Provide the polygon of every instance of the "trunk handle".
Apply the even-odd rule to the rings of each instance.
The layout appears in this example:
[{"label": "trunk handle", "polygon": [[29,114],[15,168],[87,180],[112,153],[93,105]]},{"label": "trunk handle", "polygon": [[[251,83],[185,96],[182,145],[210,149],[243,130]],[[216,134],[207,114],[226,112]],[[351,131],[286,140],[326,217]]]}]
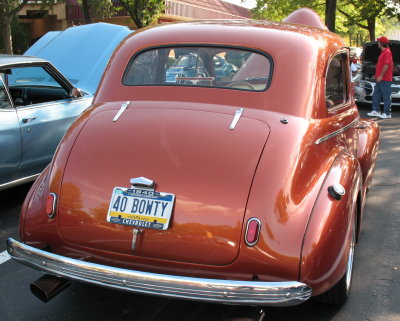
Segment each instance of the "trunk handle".
[{"label": "trunk handle", "polygon": [[131,178],[130,181],[132,188],[139,188],[154,191],[155,189],[155,183],[154,181],[144,177],[139,177],[135,178]]}]

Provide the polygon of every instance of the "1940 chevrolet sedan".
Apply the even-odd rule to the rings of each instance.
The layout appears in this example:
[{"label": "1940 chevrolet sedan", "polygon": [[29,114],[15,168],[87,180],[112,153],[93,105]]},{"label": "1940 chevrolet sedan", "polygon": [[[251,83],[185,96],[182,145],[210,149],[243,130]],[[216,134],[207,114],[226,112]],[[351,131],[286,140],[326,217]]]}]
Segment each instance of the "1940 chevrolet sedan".
[{"label": "1940 chevrolet sedan", "polygon": [[[20,241],[8,239],[8,252],[17,261],[50,274],[32,284],[32,291],[44,300],[48,300],[63,287],[65,278],[117,289],[174,298],[234,304],[284,306],[299,304],[314,296],[325,302],[341,305],[349,295],[352,276],[354,249],[359,233],[367,191],[370,185],[377,155],[379,130],[375,122],[361,119],[353,99],[350,83],[349,51],[342,39],[327,30],[315,13],[302,8],[282,22],[250,21],[197,21],[162,25],[138,31],[125,39],[115,51],[104,74],[92,106],[75,122],[64,137],[52,162],[34,183],[23,205],[20,221]],[[198,70],[190,75],[176,73],[175,79],[166,81],[167,70],[182,56],[196,57]],[[224,77],[216,77],[216,56],[235,66],[235,72]]]}]

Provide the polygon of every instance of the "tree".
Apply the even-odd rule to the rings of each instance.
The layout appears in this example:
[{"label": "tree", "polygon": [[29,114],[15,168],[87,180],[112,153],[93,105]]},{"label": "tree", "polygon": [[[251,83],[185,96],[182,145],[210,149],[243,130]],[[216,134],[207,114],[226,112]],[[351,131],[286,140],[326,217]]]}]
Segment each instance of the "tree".
[{"label": "tree", "polygon": [[0,25],[5,52],[8,54],[12,54],[13,52],[12,40],[11,25],[13,18],[15,18],[18,12],[29,2],[29,4],[39,4],[43,7],[50,6],[56,1],[54,0],[0,0]]},{"label": "tree", "polygon": [[287,16],[292,12],[300,8],[307,7],[312,9],[322,16],[326,15],[325,16],[325,23],[330,31],[335,32],[336,12],[336,6],[337,0],[296,0],[292,1],[280,0],[257,0],[257,4],[256,8],[252,10],[254,17],[258,19],[263,18],[268,18],[272,20],[281,20]]},{"label": "tree", "polygon": [[[252,12],[255,18],[259,19],[266,18],[274,20],[281,20],[293,11],[302,7],[308,7],[314,10],[322,16],[325,16],[325,23],[331,31],[336,32],[337,28],[342,32],[351,29],[355,29],[351,26],[357,26],[357,28],[364,29],[368,31],[370,39],[374,41],[376,27],[381,18],[386,17],[397,17],[400,21],[400,0],[365,0],[361,1],[347,0],[312,0],[308,1],[302,0],[294,0],[290,1],[284,0],[257,0],[257,6]],[[334,2],[336,2],[336,10],[334,8]],[[337,11],[336,17],[334,17],[335,11]]]},{"label": "tree", "polygon": [[400,23],[400,0],[387,0],[387,4],[388,4],[386,8],[386,15],[391,18],[396,18]]},{"label": "tree", "polygon": [[118,11],[114,6],[112,1],[110,0],[80,0],[79,2],[82,7],[82,10],[84,15],[85,23],[88,24],[92,22],[92,16],[95,17],[100,17],[104,18],[114,16],[117,12]]},{"label": "tree", "polygon": [[336,14],[336,12],[337,0],[326,0],[325,15],[325,23],[329,30],[333,32],[335,32]]},{"label": "tree", "polygon": [[128,13],[131,17],[134,23],[136,24],[137,28],[142,28],[152,23],[156,17],[163,13],[165,9],[165,0],[119,0],[121,5]]},{"label": "tree", "polygon": [[11,26],[12,19],[22,8],[29,0],[23,0],[22,2],[15,0],[0,0],[0,27],[2,31],[2,37],[5,51],[8,55],[13,53],[12,41]]},{"label": "tree", "polygon": [[90,6],[90,0],[83,0],[81,1],[82,5],[82,9],[84,16],[85,22],[86,24],[90,24],[91,23]]},{"label": "tree", "polygon": [[356,25],[361,28],[368,30],[371,41],[375,40],[376,21],[378,17],[384,15],[386,7],[388,1],[382,0],[368,0],[358,1],[346,0],[342,0],[339,8],[338,6],[338,11],[346,17],[350,25]]},{"label": "tree", "polygon": [[312,0],[295,0],[291,1],[283,0],[257,0],[257,4],[255,8],[251,10],[252,16],[256,19],[267,19],[275,21],[280,21],[294,11],[301,8],[306,7],[310,8],[314,10],[321,15],[323,13],[320,9],[325,8],[324,1]]}]

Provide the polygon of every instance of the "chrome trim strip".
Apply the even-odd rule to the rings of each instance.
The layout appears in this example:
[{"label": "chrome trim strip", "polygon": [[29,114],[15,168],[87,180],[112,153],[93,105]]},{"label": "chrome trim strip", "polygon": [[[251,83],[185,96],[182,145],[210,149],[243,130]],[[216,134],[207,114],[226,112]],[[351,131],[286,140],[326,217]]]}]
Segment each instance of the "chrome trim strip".
[{"label": "chrome trim strip", "polygon": [[5,189],[10,188],[26,183],[36,180],[36,178],[41,174],[37,174],[30,176],[16,180],[3,184],[0,185],[0,191]]},{"label": "chrome trim strip", "polygon": [[344,127],[329,134],[323,137],[318,139],[315,144],[317,144],[317,145],[333,137],[334,137],[343,132],[351,127],[352,127],[360,120],[358,119],[357,119],[352,122]]},{"label": "chrome trim strip", "polygon": [[52,106],[57,105],[65,104],[80,103],[86,100],[92,100],[94,96],[89,96],[91,97],[84,97],[75,99],[73,98],[68,98],[61,100],[44,103],[39,103],[35,104],[27,105],[16,106],[15,109],[18,110],[26,110],[39,108]]},{"label": "chrome trim strip", "polygon": [[3,112],[14,112],[15,114],[16,111],[14,107],[10,108],[4,109],[0,109],[0,113]]},{"label": "chrome trim strip", "polygon": [[243,108],[240,108],[236,110],[234,117],[230,126],[230,129],[233,130],[236,126],[236,125],[238,122],[244,110]]},{"label": "chrome trim strip", "polygon": [[130,101],[126,101],[125,103],[121,104],[121,106],[119,110],[113,119],[113,123],[114,121],[115,123],[122,114],[128,107],[130,105]]},{"label": "chrome trim strip", "polygon": [[7,241],[7,250],[11,257],[21,263],[41,271],[70,279],[98,285],[110,288],[139,293],[155,295],[172,298],[210,302],[251,305],[281,306],[299,305],[311,297],[312,289],[307,285],[296,281],[278,282],[240,281],[188,277],[151,273],[125,269],[102,265],[65,257],[28,246],[9,237]]}]

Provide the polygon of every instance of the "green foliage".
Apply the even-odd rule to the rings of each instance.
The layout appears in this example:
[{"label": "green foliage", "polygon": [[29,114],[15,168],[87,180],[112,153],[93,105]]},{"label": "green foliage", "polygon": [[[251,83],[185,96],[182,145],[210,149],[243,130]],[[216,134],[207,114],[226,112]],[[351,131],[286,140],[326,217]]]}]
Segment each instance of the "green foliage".
[{"label": "green foliage", "polygon": [[[114,6],[112,1],[110,0],[86,0],[87,4],[90,9],[90,13],[93,18],[109,18],[117,14],[119,10]],[[82,6],[85,1],[85,0],[78,0],[78,3]]]},{"label": "green foliage", "polygon": [[29,33],[25,25],[26,24],[21,24],[16,17],[14,17],[11,24],[12,38],[13,47],[15,55],[16,54],[23,54],[29,47]]},{"label": "green foliage", "polygon": [[387,16],[390,18],[395,18],[396,21],[397,19],[397,22],[400,22],[400,0],[387,0],[387,6],[385,12],[386,16]]},{"label": "green foliage", "polygon": [[14,30],[12,33],[13,24],[17,14],[23,7],[25,5],[29,2],[29,4],[39,4],[42,9],[47,8],[51,8],[54,3],[58,2],[64,2],[61,0],[0,0],[0,24],[2,44],[3,44],[5,53],[12,54],[13,52],[13,43],[12,38],[15,34],[22,43],[16,44],[18,50],[23,50],[25,45],[23,38],[24,38],[23,33],[24,33],[20,26],[14,25]]},{"label": "green foliage", "polygon": [[164,12],[165,8],[165,0],[120,0],[121,6],[127,11],[138,28],[145,27],[149,25],[160,15]]},{"label": "green foliage", "polygon": [[256,19],[264,19],[276,21],[281,21],[286,17],[292,12],[300,8],[308,7],[314,10],[322,16],[324,14],[325,6],[325,1],[317,0],[296,0],[292,1],[282,0],[257,0],[257,4],[255,8],[251,10],[252,17]]},{"label": "green foliage", "polygon": [[[370,37],[375,37],[375,35],[371,36],[371,32],[375,34],[375,26],[377,34],[382,34],[393,25],[393,18],[400,20],[400,0],[365,0],[361,1],[347,0],[337,0],[336,28],[336,32],[342,35],[358,35],[364,39],[369,33]],[[324,20],[326,0],[294,0],[290,1],[284,0],[257,0],[257,6],[251,11],[254,19],[264,19],[278,21],[282,20],[295,10],[304,7],[310,8],[316,11]]]},{"label": "green foliage", "polygon": [[366,27],[366,23],[368,20],[375,19],[383,14],[386,6],[386,1],[366,0],[361,1],[345,0],[339,0],[338,5],[338,9],[340,13],[344,15],[347,19],[349,25],[357,24],[357,25]]},{"label": "green foliage", "polygon": [[[12,41],[13,46],[15,55],[16,54],[21,54],[26,51],[29,47],[29,33],[25,25],[20,23],[16,17],[14,17],[11,23]],[[2,37],[0,37],[0,48],[4,48],[4,45]]]}]

